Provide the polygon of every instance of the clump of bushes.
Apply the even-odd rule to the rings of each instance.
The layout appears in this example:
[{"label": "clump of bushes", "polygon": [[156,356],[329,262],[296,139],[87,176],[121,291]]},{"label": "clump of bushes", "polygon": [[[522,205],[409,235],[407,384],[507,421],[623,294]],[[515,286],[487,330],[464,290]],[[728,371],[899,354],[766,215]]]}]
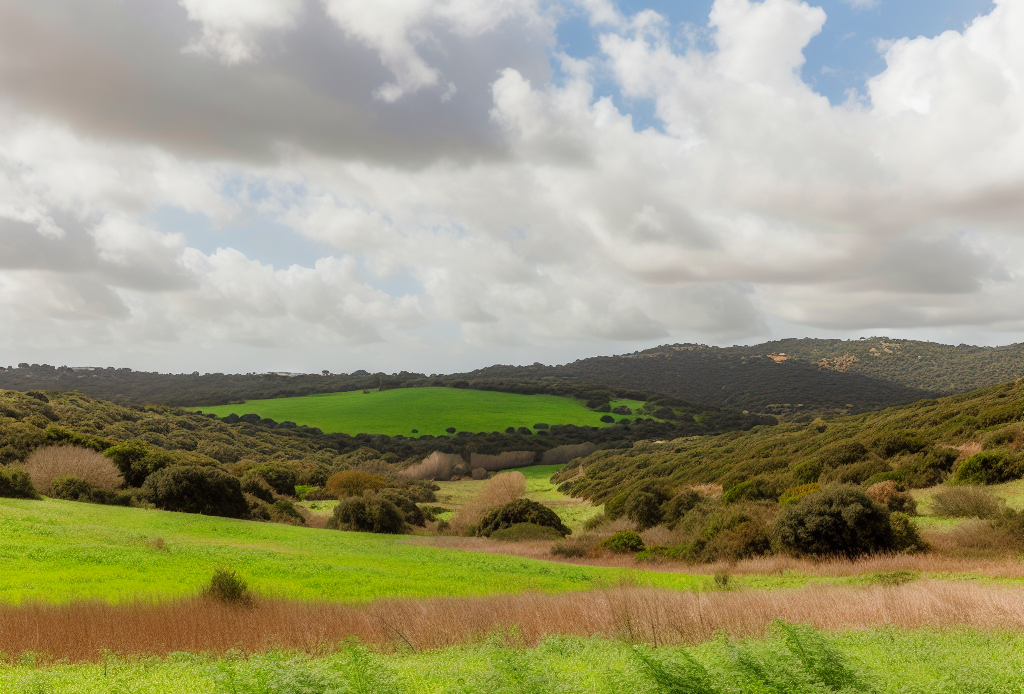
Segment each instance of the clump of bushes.
[{"label": "clump of bushes", "polygon": [[425,527],[426,523],[426,518],[423,512],[412,498],[402,490],[396,489],[385,489],[377,494],[378,497],[391,502],[399,509],[405,522],[411,526]]},{"label": "clump of bushes", "polygon": [[931,509],[933,514],[941,517],[956,518],[976,518],[987,519],[994,518],[1003,510],[1004,502],[988,490],[974,486],[965,485],[946,488],[934,494],[931,499]]},{"label": "clump of bushes", "polygon": [[923,456],[910,457],[903,463],[898,466],[903,481],[909,488],[927,488],[940,483],[952,470],[960,452],[955,449],[947,447],[938,447],[927,451]]},{"label": "clump of bushes", "polygon": [[757,501],[772,498],[774,495],[767,481],[762,478],[755,478],[738,484],[732,487],[725,492],[722,497],[722,502],[726,504],[734,503],[740,501]]},{"label": "clump of bushes", "polygon": [[640,535],[633,531],[625,530],[616,533],[599,543],[600,547],[616,553],[636,553],[644,551],[645,546]]},{"label": "clump of bushes", "polygon": [[348,497],[359,496],[366,492],[379,490],[387,486],[387,481],[381,476],[372,474],[359,470],[344,470],[333,475],[327,480],[326,490],[336,498],[341,499]]},{"label": "clump of bushes", "polygon": [[209,599],[228,604],[242,606],[250,606],[254,601],[254,596],[246,581],[233,570],[218,568],[214,572],[209,583],[203,590],[203,596]]},{"label": "clump of bushes", "polygon": [[784,506],[789,505],[797,502],[806,495],[819,491],[821,486],[817,483],[810,483],[788,488],[787,488],[779,498],[779,505]]},{"label": "clump of bushes", "polygon": [[173,466],[158,470],[149,476],[142,488],[142,495],[158,508],[165,510],[235,518],[246,518],[249,512],[249,507],[243,494],[239,479],[215,468],[192,466]]},{"label": "clump of bushes", "polygon": [[953,481],[958,484],[996,484],[1024,477],[1024,467],[1020,457],[997,451],[983,451],[964,460],[954,472]]},{"label": "clump of bushes", "polygon": [[54,495],[50,486],[56,479],[75,478],[95,488],[110,492],[123,484],[122,474],[111,459],[92,449],[65,445],[39,447],[26,460],[26,469],[32,480],[33,487],[41,493]]},{"label": "clump of bushes", "polygon": [[838,486],[805,496],[796,504],[783,507],[774,523],[774,533],[782,549],[794,554],[822,556],[839,555],[850,557],[892,550],[895,542],[888,509],[878,504],[862,490],[851,486]]},{"label": "clump of bushes", "polygon": [[0,466],[0,497],[9,498],[40,499],[33,486],[29,474],[23,470]]},{"label": "clump of bushes", "polygon": [[509,542],[549,540],[560,540],[564,537],[559,531],[552,527],[539,525],[534,523],[519,523],[506,528],[493,531],[490,536],[493,540]]},{"label": "clump of bushes", "polygon": [[387,534],[401,534],[407,530],[404,517],[396,505],[387,499],[374,496],[346,497],[334,507],[332,515],[325,526],[330,529]]},{"label": "clump of bushes", "polygon": [[917,503],[904,487],[891,480],[886,480],[874,484],[867,488],[866,492],[869,497],[892,512],[904,513],[910,516],[917,515]]},{"label": "clump of bushes", "polygon": [[668,528],[672,528],[691,510],[704,500],[704,497],[693,489],[685,489],[674,496],[662,505],[662,521]]},{"label": "clump of bushes", "polygon": [[571,531],[551,509],[535,501],[523,498],[518,498],[484,514],[477,525],[476,532],[478,536],[489,537],[496,531],[511,527],[514,525],[526,523],[552,528],[561,536],[569,535]]}]

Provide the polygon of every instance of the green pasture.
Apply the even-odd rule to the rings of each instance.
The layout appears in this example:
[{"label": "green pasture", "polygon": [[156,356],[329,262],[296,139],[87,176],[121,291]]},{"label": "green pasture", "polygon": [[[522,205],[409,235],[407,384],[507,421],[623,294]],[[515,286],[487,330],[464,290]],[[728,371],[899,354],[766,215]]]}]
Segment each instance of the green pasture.
[{"label": "green pasture", "polygon": [[[551,592],[585,589],[617,582],[625,576],[640,583],[682,589],[706,587],[710,579],[690,575],[577,566],[505,556],[409,545],[396,536],[344,532],[177,513],[53,500],[40,501],[0,499],[0,602],[13,603],[35,600],[58,602],[89,598],[115,602],[197,594],[216,566],[236,569],[255,589],[269,596],[340,601],[360,601],[381,598],[475,595],[518,592],[529,589]],[[163,549],[155,546],[158,538],[163,540]]]},{"label": "green pasture", "polygon": [[[249,401],[243,404],[202,407],[201,411],[222,417],[231,414],[255,413],[261,417],[316,427],[328,433],[373,434],[416,436],[425,434],[444,436],[447,428],[454,427],[458,431],[480,432],[503,431],[508,427],[531,427],[538,423],[586,426],[609,426],[599,420],[605,414],[592,411],[575,399],[548,395],[526,395],[452,388],[408,388],[364,393],[360,391]],[[640,401],[616,400],[611,406],[625,405],[634,410],[644,404]]]},{"label": "green pasture", "polygon": [[761,639],[734,641],[723,638],[691,648],[635,646],[627,641],[597,638],[549,637],[534,648],[517,648],[515,633],[495,634],[477,643],[433,651],[384,655],[351,645],[320,658],[294,652],[218,658],[180,653],[165,658],[105,658],[102,663],[35,666],[29,657],[13,664],[0,661],[0,689],[16,694],[80,694],[118,692],[138,694],[322,694],[363,693],[554,694],[682,693],[733,694],[756,692],[783,694],[821,694],[828,692],[891,694],[1020,694],[1024,685],[1024,642],[1020,634],[1003,632],[866,629],[827,635],[797,627],[797,642],[780,632]]}]

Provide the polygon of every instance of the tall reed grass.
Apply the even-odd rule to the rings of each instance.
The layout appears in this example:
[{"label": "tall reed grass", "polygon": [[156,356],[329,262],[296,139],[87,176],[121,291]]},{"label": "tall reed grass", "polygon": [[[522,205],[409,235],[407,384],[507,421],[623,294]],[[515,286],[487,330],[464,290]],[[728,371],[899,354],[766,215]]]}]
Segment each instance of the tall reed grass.
[{"label": "tall reed grass", "polygon": [[122,474],[112,460],[100,453],[93,450],[74,446],[47,446],[36,449],[27,459],[25,467],[37,492],[49,495],[52,481],[64,477],[74,477],[85,481],[103,490],[110,491],[124,484]]},{"label": "tall reed grass", "polygon": [[405,469],[400,474],[411,479],[422,480],[445,481],[450,480],[456,468],[464,464],[462,457],[456,454],[447,454],[439,451],[435,451],[422,461]]},{"label": "tall reed grass", "polygon": [[1024,630],[1024,603],[1016,586],[920,580],[896,586],[816,586],[793,590],[687,593],[655,588],[623,586],[554,595],[531,593],[487,597],[381,600],[358,606],[281,600],[258,600],[248,608],[197,598],[158,604],[135,603],[120,605],[92,602],[57,605],[32,604],[0,607],[0,651],[14,657],[27,651],[73,662],[97,662],[107,653],[163,656],[175,652],[222,654],[234,650],[249,654],[284,649],[323,652],[350,638],[381,649],[433,649],[480,640],[486,634],[515,628],[529,647],[550,635],[603,636],[656,645],[690,645],[712,640],[721,632],[734,638],[763,636],[775,620],[811,625],[828,631],[889,625],[904,629],[970,627],[982,630]]}]

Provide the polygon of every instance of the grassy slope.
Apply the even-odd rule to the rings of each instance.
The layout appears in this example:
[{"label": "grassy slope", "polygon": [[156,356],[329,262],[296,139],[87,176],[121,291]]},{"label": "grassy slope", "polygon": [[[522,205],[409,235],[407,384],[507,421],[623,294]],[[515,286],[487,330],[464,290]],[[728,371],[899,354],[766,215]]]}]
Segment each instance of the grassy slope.
[{"label": "grassy slope", "polygon": [[[379,655],[352,648],[321,658],[282,653],[210,660],[208,656],[179,654],[167,659],[125,660],[107,657],[103,663],[36,667],[28,663],[0,666],[0,688],[13,692],[89,693],[126,692],[172,694],[275,692],[455,692],[470,694],[477,692],[630,692],[681,691],[817,693],[833,690],[817,682],[777,638],[728,642],[723,639],[691,648],[641,649],[659,662],[685,665],[684,652],[708,669],[710,688],[656,682],[642,667],[634,646],[621,641],[554,637],[529,650],[506,646],[498,635],[481,644],[413,654]],[[871,691],[880,694],[1019,694],[1024,683],[1021,635],[1009,633],[989,634],[966,630],[938,632],[929,630],[904,632],[888,629],[843,632],[830,640],[842,659],[841,672],[850,672],[853,687],[842,691]],[[755,666],[766,677],[759,682],[752,667],[742,668],[741,662]]]},{"label": "grassy slope", "polygon": [[[166,597],[195,594],[217,566],[235,568],[259,590],[274,596],[352,601],[376,598],[490,594],[535,589],[550,592],[588,588],[620,579],[621,571],[407,545],[400,542],[401,537],[331,531],[166,512],[103,506],[54,500],[34,501],[0,499],[0,601],[12,603],[28,600],[62,601],[91,598],[117,602],[142,597]],[[654,585],[683,588],[704,585],[706,579],[680,574],[639,572],[630,574]],[[166,552],[146,544],[159,537],[166,541]]]},{"label": "grassy slope", "polygon": [[[325,432],[358,433],[413,436],[412,429],[417,429],[420,434],[445,435],[445,428],[454,427],[460,431],[503,431],[508,427],[532,427],[535,423],[605,426],[600,420],[603,414],[594,412],[572,399],[548,395],[527,395],[449,388],[409,388],[364,394],[360,391],[299,397],[249,401],[242,405],[228,405],[202,408],[203,412],[225,416],[233,412],[237,414],[252,413],[279,421],[289,421],[320,428]],[[613,407],[624,404],[632,408],[640,407],[643,402],[623,400],[612,402]]]}]

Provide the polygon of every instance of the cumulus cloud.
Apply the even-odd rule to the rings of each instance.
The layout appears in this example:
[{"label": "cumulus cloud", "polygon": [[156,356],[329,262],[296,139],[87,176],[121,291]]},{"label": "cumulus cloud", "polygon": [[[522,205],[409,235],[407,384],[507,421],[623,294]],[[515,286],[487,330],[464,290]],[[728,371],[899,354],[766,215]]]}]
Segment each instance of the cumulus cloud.
[{"label": "cumulus cloud", "polygon": [[[1016,337],[1024,330],[1024,58],[1016,30],[1024,23],[1024,0],[1003,0],[961,32],[899,40],[886,47],[886,69],[866,83],[866,99],[834,106],[799,79],[804,49],[828,19],[822,9],[794,0],[716,0],[708,19],[709,48],[681,48],[651,11],[626,18],[613,4],[586,1],[555,9],[529,0],[354,3],[185,1],[156,11],[99,2],[94,13],[54,0],[46,13],[37,4],[3,0],[0,30],[0,349],[59,349],[59,345],[113,345],[157,363],[182,345],[246,352],[255,363],[305,353],[330,369],[359,368],[342,354],[395,368],[455,369],[469,353],[478,363],[563,355],[667,340],[759,340],[771,334],[771,324],[803,325],[809,330],[980,328]],[[257,218],[282,228],[281,246],[307,239],[332,249],[313,264],[286,266],[230,246],[204,252],[195,237]],[[558,55],[549,63],[555,25],[560,15],[581,8],[600,33],[601,54],[588,62]],[[625,100],[651,101],[659,127],[640,128],[616,100],[594,90],[599,79],[610,79]],[[163,227],[156,211],[176,209],[206,220],[213,231]],[[125,21],[137,31],[113,33],[109,20]],[[66,342],[67,324],[75,323],[76,341]]]}]

